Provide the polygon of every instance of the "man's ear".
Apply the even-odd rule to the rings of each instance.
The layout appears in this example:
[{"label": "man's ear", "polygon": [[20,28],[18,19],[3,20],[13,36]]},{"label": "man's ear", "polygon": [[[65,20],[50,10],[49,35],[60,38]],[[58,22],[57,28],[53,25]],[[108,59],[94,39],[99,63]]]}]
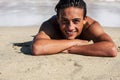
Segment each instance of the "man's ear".
[{"label": "man's ear", "polygon": [[57,14],[56,17],[57,22],[59,22],[59,18]]},{"label": "man's ear", "polygon": [[59,17],[57,15],[56,20],[57,18],[57,23],[59,23]]},{"label": "man's ear", "polygon": [[57,17],[57,23],[59,23],[59,19]]},{"label": "man's ear", "polygon": [[86,16],[83,21],[83,24],[86,24],[87,20],[86,22],[87,18]]}]

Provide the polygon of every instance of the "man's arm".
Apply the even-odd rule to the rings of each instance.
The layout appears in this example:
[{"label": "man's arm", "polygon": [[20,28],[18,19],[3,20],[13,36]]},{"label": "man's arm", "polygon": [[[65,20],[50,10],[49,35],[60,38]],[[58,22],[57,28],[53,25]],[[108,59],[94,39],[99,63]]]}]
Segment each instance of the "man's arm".
[{"label": "man's arm", "polygon": [[84,45],[88,44],[88,41],[82,40],[64,40],[66,39],[62,40],[55,40],[54,38],[54,40],[50,38],[57,35],[57,33],[59,33],[54,27],[55,25],[58,26],[55,24],[53,23],[56,23],[56,19],[55,21],[54,18],[51,18],[51,19],[47,21],[42,24],[38,33],[35,37],[32,45],[32,53],[35,55],[40,55],[51,54],[55,54],[59,52],[63,52],[69,48],[76,45]]},{"label": "man's arm", "polygon": [[80,40],[64,40],[66,39],[62,40],[56,40],[50,39],[50,37],[46,34],[44,33],[46,32],[40,31],[36,36],[34,39],[34,41],[32,47],[32,51],[34,55],[42,55],[51,54],[55,54],[59,52],[61,52],[71,47],[79,44],[80,45],[87,45],[88,43],[88,41]]},{"label": "man's arm", "polygon": [[[60,52],[69,51],[71,53],[75,53],[84,55],[99,56],[116,56],[117,54],[117,50],[115,45],[111,38],[105,33],[99,24],[100,23],[95,22],[93,25],[92,23],[95,21],[90,18],[86,19],[88,20],[89,24],[92,24],[89,28],[88,31],[90,32],[85,35],[90,35],[89,37],[90,41],[92,39],[94,42],[94,44],[89,44],[87,41],[83,40],[64,40],[66,39],[62,40],[54,40],[50,38],[51,32],[55,32],[51,30],[52,28],[49,26],[53,26],[49,23],[45,24],[41,29],[39,33],[38,33],[34,39],[34,41],[32,47],[32,51],[34,55],[39,55],[50,54],[54,54]],[[48,29],[49,27],[50,29]],[[43,28],[45,29],[42,29]]]},{"label": "man's arm", "polygon": [[69,52],[72,53],[80,54],[84,55],[97,56],[110,56],[115,57],[117,55],[117,51],[116,47],[114,43],[110,37],[110,36],[105,33],[99,24],[100,23],[95,22],[94,25],[93,23],[89,29],[90,35],[91,33],[91,39],[95,42],[92,44],[78,46],[74,46],[68,49]]}]

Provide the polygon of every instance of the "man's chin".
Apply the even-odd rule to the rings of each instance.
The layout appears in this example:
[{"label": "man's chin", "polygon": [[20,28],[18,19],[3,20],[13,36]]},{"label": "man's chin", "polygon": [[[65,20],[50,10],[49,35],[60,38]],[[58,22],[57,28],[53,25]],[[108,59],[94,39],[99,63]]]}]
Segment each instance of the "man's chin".
[{"label": "man's chin", "polygon": [[75,37],[67,37],[67,39],[71,40],[75,39]]},{"label": "man's chin", "polygon": [[71,35],[66,34],[65,36],[67,40],[68,39],[71,40],[76,38],[76,35],[75,34]]}]

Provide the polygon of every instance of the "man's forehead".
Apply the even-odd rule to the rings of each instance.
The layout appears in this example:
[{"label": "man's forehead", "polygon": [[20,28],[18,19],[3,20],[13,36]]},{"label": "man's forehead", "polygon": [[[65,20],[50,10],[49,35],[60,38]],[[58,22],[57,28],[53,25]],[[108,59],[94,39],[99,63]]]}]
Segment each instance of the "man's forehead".
[{"label": "man's forehead", "polygon": [[72,7],[68,7],[70,8],[63,9],[60,11],[59,16],[63,17],[67,17],[72,16],[78,18],[79,16],[79,18],[83,17],[83,9]]},{"label": "man's forehead", "polygon": [[[61,18],[66,20],[70,19],[68,18],[64,16],[61,17]],[[74,19],[81,20],[81,18],[79,17],[73,17],[75,18],[71,18]]]}]

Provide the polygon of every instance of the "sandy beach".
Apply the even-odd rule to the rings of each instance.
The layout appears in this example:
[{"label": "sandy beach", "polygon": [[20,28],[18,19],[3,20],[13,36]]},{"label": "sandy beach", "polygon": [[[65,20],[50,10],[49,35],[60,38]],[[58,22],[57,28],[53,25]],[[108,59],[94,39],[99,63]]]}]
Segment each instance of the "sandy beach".
[{"label": "sandy beach", "polygon": [[118,56],[113,58],[109,57],[96,57],[79,55],[71,54],[67,54],[61,53],[53,55],[39,56],[32,56],[30,53],[29,47],[32,41],[33,37],[38,32],[39,28],[39,26],[34,26],[32,27],[0,27],[0,80],[120,80],[120,54],[119,56],[120,50],[120,28],[110,28],[108,27],[104,28],[106,32],[110,35],[116,44],[118,48]]}]

